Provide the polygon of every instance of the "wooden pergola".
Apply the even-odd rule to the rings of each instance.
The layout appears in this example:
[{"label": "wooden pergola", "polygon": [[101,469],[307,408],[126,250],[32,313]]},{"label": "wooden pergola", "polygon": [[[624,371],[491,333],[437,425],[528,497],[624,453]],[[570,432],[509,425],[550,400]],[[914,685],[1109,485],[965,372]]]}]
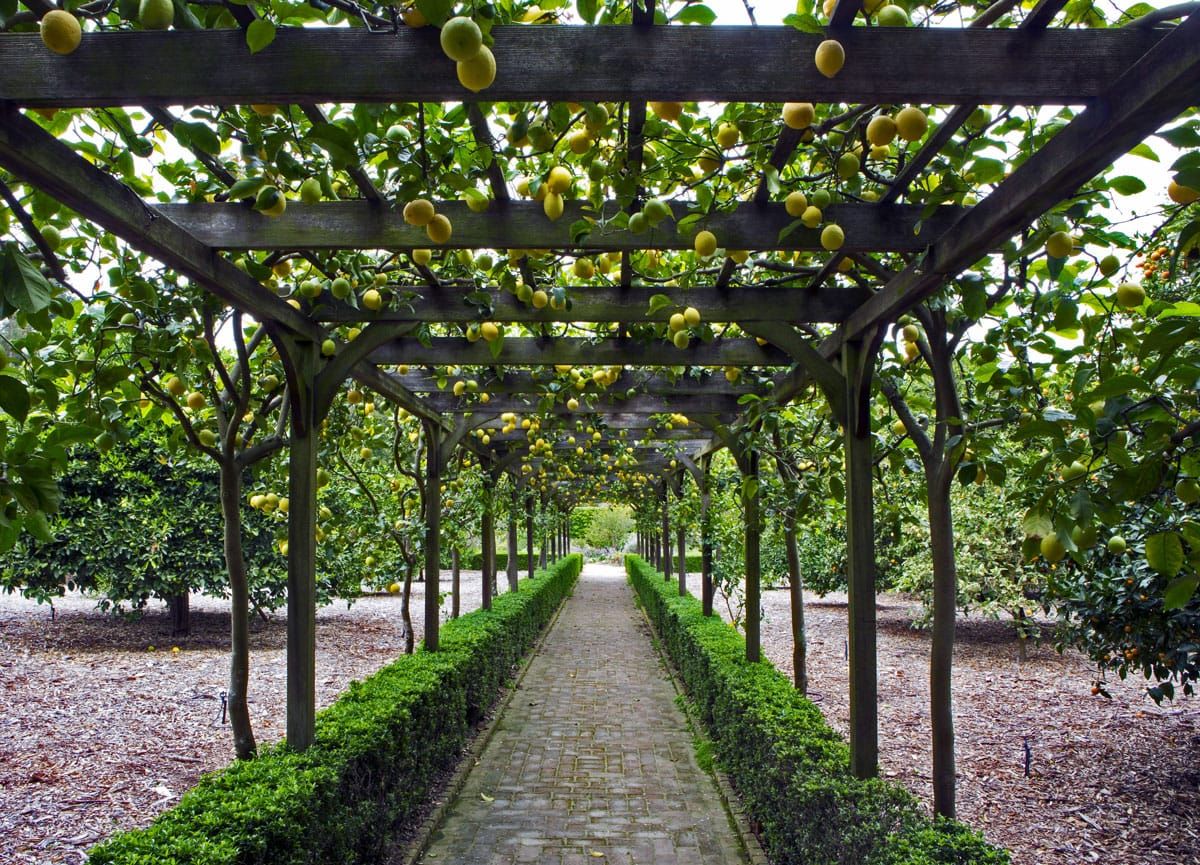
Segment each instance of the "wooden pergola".
[{"label": "wooden pergola", "polygon": [[[264,324],[283,358],[291,401],[288,561],[288,743],[299,749],[312,743],[315,706],[315,563],[317,429],[349,377],[420,417],[428,440],[427,480],[435,491],[455,447],[471,447],[492,472],[511,470],[527,452],[525,435],[495,433],[487,446],[470,433],[509,412],[595,419],[605,448],[632,441],[640,469],[660,476],[663,501],[685,472],[694,476],[707,500],[707,465],[713,451],[730,446],[743,473],[757,472],[758,454],[736,432],[756,418],[740,400],[750,392],[781,406],[816,384],[844,430],[850,620],[851,763],[857,776],[874,775],[877,763],[875,577],[869,400],[877,350],[895,319],[938,291],[1180,112],[1197,103],[1200,86],[1200,16],[1182,12],[1149,16],[1126,27],[1096,30],[1049,27],[1066,0],[1041,0],[1016,28],[991,28],[1018,4],[1000,0],[962,29],[851,27],[862,0],[837,0],[828,29],[846,48],[846,66],[832,79],[818,73],[811,60],[820,37],[785,27],[653,26],[653,0],[635,0],[632,26],[512,26],[493,29],[498,76],[486,93],[461,88],[432,28],[379,33],[360,28],[281,29],[271,46],[251,56],[241,31],[87,32],[81,50],[65,58],[48,53],[34,35],[0,35],[0,166]],[[741,284],[738,263],[728,258],[707,285],[685,289],[638,284],[631,265],[631,250],[691,248],[673,229],[640,235],[601,228],[576,240],[568,227],[587,214],[570,201],[563,219],[549,223],[537,203],[513,200],[499,165],[487,169],[493,203],[480,214],[453,200],[435,204],[455,225],[448,247],[621,252],[619,271],[609,285],[566,288],[569,307],[535,309],[493,286],[487,320],[537,326],[560,322],[662,322],[684,305],[701,306],[708,321],[737,325],[728,335],[682,348],[620,335],[603,338],[507,337],[496,355],[485,342],[450,336],[417,339],[418,325],[476,323],[482,313],[425,266],[422,283],[388,286],[411,301],[368,313],[326,296],[296,309],[234,265],[227,251],[409,250],[430,245],[358,166],[349,169],[358,197],[309,205],[293,202],[279,219],[266,219],[244,202],[152,203],[48,134],[23,109],[142,106],[167,130],[174,129],[173,105],[296,104],[313,124],[327,120],[321,106],[333,103],[464,102],[478,146],[495,149],[483,104],[498,100],[622,102],[626,107],[626,173],[641,173],[647,100],[953,105],[877,202],[836,204],[828,212],[845,230],[846,245],[812,272],[784,284]],[[933,209],[903,203],[905,192],[981,105],[1085,105],[1078,115],[974,207]],[[708,223],[727,249],[821,251],[818,231],[801,228],[779,238],[792,219],[770,197],[765,176],[754,197]],[[577,411],[544,405],[547,366],[620,366],[620,381],[604,395],[582,394]],[[439,497],[430,495],[426,515],[425,648],[438,649]],[[751,659],[758,658],[757,517],[751,512],[747,540],[747,639]],[[433,368],[468,366],[492,400],[445,393]],[[801,143],[801,133],[784,127],[765,170],[781,170]],[[353,322],[363,331],[326,360],[319,347],[336,326]],[[725,381],[720,368],[746,367],[771,375],[766,387]],[[912,264],[891,273],[871,256],[880,252],[908,253]],[[197,157],[227,186],[236,180],[218,161],[198,151]],[[670,562],[672,538],[664,509],[659,561]],[[833,278],[847,257],[853,264],[854,284],[837,286]],[[665,431],[653,418],[686,415],[688,424]],[[609,200],[601,210],[609,215],[641,205]],[[229,6],[244,28],[254,17],[248,6]],[[706,547],[705,603],[711,610],[710,551]],[[647,316],[650,298],[659,293],[672,302]],[[485,550],[485,599],[496,575]],[[39,16],[52,7],[44,0],[23,0]],[[484,513],[484,543],[491,545],[491,513]],[[515,567],[515,531],[509,530],[510,569]]]}]

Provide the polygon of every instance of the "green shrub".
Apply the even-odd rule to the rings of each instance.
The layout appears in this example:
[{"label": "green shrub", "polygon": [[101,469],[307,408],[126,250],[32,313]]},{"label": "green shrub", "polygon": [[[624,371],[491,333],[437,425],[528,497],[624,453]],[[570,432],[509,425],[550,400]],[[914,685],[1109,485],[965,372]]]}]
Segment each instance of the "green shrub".
[{"label": "green shrub", "polygon": [[778,865],[1002,865],[1009,862],[1008,853],[988,845],[980,836],[958,823],[926,819],[917,801],[902,787],[875,779],[858,781],[849,772],[849,747],[827,723],[817,707],[801,695],[769,662],[748,663],[743,638],[718,617],[705,617],[695,597],[679,597],[677,589],[639,557],[626,556],[626,567],[631,581],[715,743],[719,764],[729,773],[748,810],[760,823],[769,853]]},{"label": "green shrub", "polygon": [[458,760],[472,720],[479,717],[572,587],[583,565],[578,555],[565,557],[512,592],[496,597],[491,611],[478,611],[447,623],[441,631],[441,651],[403,656],[364,681],[353,682],[337,702],[317,715],[315,746],[298,755],[283,744],[266,749],[261,756],[207,776],[174,807],[144,829],[121,834],[90,851],[89,865],[288,865],[382,861],[393,833],[416,814],[437,774]]}]

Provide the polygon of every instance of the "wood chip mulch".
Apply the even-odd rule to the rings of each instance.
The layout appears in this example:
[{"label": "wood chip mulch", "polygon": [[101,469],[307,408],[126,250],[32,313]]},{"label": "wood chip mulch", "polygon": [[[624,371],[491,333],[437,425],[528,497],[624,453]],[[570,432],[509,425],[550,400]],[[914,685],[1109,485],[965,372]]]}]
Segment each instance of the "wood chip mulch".
[{"label": "wood chip mulch", "polygon": [[[1182,698],[1159,707],[1145,694],[1145,680],[1107,680],[1112,699],[1089,693],[1096,672],[1083,655],[1070,650],[1060,655],[1053,646],[1053,624],[1042,621],[1042,643],[1029,642],[1027,659],[1021,663],[1014,631],[1007,622],[968,618],[958,621],[954,676],[959,818],[1012,852],[1014,865],[1076,865],[1093,862],[1126,865],[1189,865],[1200,862],[1200,698]],[[911,627],[920,606],[901,596],[882,595],[877,604],[882,775],[905,785],[925,803],[931,802],[928,694],[929,634]],[[806,598],[811,695],[834,726],[845,734],[848,723],[845,595]],[[764,592],[763,648],[766,655],[790,677],[793,670],[788,591]],[[1026,742],[1030,753],[1030,775],[1025,777]],[[699,577],[690,588],[699,595]]]}]

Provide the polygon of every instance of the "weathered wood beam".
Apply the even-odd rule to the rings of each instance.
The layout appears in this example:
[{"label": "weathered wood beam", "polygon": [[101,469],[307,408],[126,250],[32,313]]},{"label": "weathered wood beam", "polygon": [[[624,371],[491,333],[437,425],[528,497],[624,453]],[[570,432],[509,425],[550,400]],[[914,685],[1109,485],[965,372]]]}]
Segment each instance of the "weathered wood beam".
[{"label": "weathered wood beam", "polygon": [[[82,50],[64,58],[45,51],[37,35],[7,34],[0,44],[0,99],[38,107],[279,103],[454,101],[682,100],[776,102],[804,99],[816,102],[1078,104],[1101,93],[1154,42],[1141,28],[1048,31],[1037,38],[1011,30],[968,30],[945,28],[849,28],[839,34],[848,58],[840,74],[829,80],[817,71],[811,58],[822,37],[786,27],[631,27],[511,26],[492,29],[498,72],[494,85],[477,95],[463,89],[439,48],[436,28],[402,29],[396,34],[372,34],[361,28],[283,28],[269,47],[252,56],[238,30],[86,33]],[[695,75],[696,58],[704,58],[705,75]]]},{"label": "weathered wood beam", "polygon": [[[684,289],[664,287],[638,287],[626,290],[619,287],[598,285],[567,288],[568,306],[556,310],[549,305],[539,310],[496,287],[492,292],[492,313],[482,317],[475,306],[464,303],[464,290],[403,285],[396,289],[404,299],[393,308],[373,314],[347,305],[318,307],[313,313],[314,320],[331,323],[359,323],[365,321],[471,323],[485,319],[497,322],[571,322],[668,321],[671,315],[690,305],[698,308],[709,322],[755,321],[840,323],[870,297],[869,291],[858,286],[823,288],[813,293],[801,288],[746,286],[731,290],[703,287]],[[678,301],[649,313],[649,298],[660,293]]]},{"label": "weathered wood beam", "polygon": [[[609,386],[604,393],[620,393],[634,387],[640,395],[669,396],[695,394],[714,394],[738,396],[756,392],[756,387],[743,383],[730,383],[722,374],[713,374],[698,378],[685,376],[674,379],[659,375],[648,375],[642,372],[624,371],[614,384]],[[506,369],[501,377],[491,374],[475,377],[481,390],[494,394],[544,394],[551,383],[565,386],[566,380],[547,370],[523,371]],[[414,371],[403,375],[394,375],[395,381],[412,394],[436,393],[449,388],[453,379],[440,379],[446,382],[445,388],[440,385],[438,376],[422,371]]]},{"label": "weathered wood beam", "polygon": [[[0,165],[25,182],[33,185],[134,247],[154,257],[225,301],[261,320],[275,320],[286,330],[316,338],[323,329],[226,260],[185,228],[149,208],[128,186],[96,167],[21,114],[14,105],[0,102]],[[0,44],[12,38],[5,34]],[[49,54],[42,48],[37,53]]]},{"label": "weathered wood beam", "polygon": [[[180,224],[206,244],[221,250],[362,249],[406,250],[431,246],[424,229],[406,224],[400,211],[376,207],[364,201],[352,200],[305,205],[294,201],[279,218],[269,218],[240,203],[179,203],[146,205]],[[438,212],[447,216],[453,224],[453,235],[442,248],[491,249],[577,248],[596,251],[656,249],[669,250],[692,249],[693,238],[679,235],[672,220],[640,236],[626,230],[596,229],[576,244],[569,228],[576,220],[599,216],[584,201],[567,201],[563,218],[549,222],[539,201],[496,202],[487,212],[473,213],[463,201],[435,202]],[[842,226],[845,233],[844,251],[916,252],[922,250],[964,214],[961,208],[945,206],[923,219],[920,206],[843,203],[828,207],[825,218]],[[743,204],[731,213],[713,214],[706,225],[728,249],[821,251],[820,231],[801,227],[780,240],[779,232],[793,222],[781,203],[762,206]],[[617,201],[607,202],[601,212],[607,218],[620,211]],[[672,204],[677,219],[688,213],[685,203]]]},{"label": "weathered wood beam", "polygon": [[513,396],[492,397],[485,405],[476,398],[468,399],[445,393],[430,393],[423,398],[423,403],[436,411],[451,414],[482,412],[492,413],[512,411],[521,414],[551,414],[567,419],[576,418],[583,419],[592,414],[653,414],[680,413],[686,416],[690,413],[736,413],[742,410],[737,397],[729,395],[690,394],[675,396],[636,395],[625,399],[584,394],[578,395],[579,407],[573,411],[560,402],[556,402],[545,411],[540,410],[538,400]]},{"label": "weathered wood beam", "polygon": [[379,365],[405,364],[487,366],[495,365],[538,366],[563,364],[586,365],[676,366],[790,366],[793,362],[786,353],[772,346],[760,346],[753,340],[720,339],[709,342],[695,342],[685,350],[666,342],[641,343],[628,340],[608,339],[593,341],[576,338],[506,338],[497,357],[493,357],[490,346],[482,340],[471,344],[464,338],[442,337],[431,339],[427,346],[414,339],[397,340],[373,352],[368,359]]},{"label": "weathered wood beam", "polygon": [[843,336],[849,340],[873,327],[891,321],[934,293],[951,277],[974,264],[990,250],[1078,188],[1152,132],[1200,100],[1200,15],[1193,14],[1169,33],[1114,84],[1111,90],[1080,114],[1036,152],[934,244],[923,258],[903,270],[848,319]]}]

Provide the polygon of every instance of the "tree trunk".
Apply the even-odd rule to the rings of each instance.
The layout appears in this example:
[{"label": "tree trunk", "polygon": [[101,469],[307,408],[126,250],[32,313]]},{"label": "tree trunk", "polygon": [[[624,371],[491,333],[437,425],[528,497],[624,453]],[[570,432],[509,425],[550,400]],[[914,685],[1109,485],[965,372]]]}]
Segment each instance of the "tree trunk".
[{"label": "tree trunk", "polygon": [[415,640],[411,612],[411,600],[413,580],[416,569],[415,559],[406,558],[406,563],[401,606],[401,614],[404,630],[404,648],[405,654],[413,654],[415,650]]},{"label": "tree trunk", "polygon": [[807,668],[807,650],[803,592],[803,580],[798,553],[795,517],[790,515],[785,520],[785,544],[790,586],[790,602],[793,645],[793,667],[795,688],[803,694],[807,694],[808,685]]},{"label": "tree trunk", "polygon": [[481,521],[482,571],[482,608],[486,610],[491,608],[495,582],[495,545],[494,504],[492,491],[487,491],[485,496]]},{"label": "tree trunk", "polygon": [[682,597],[687,595],[687,579],[686,556],[685,548],[686,546],[686,532],[681,522],[676,528],[677,542],[679,595]]},{"label": "tree trunk", "polygon": [[460,610],[461,602],[460,598],[461,568],[460,553],[458,548],[454,547],[451,552],[452,564],[452,591],[451,618],[457,618],[460,614]]},{"label": "tree trunk", "polygon": [[185,590],[171,597],[168,601],[168,606],[171,618],[172,636],[177,637],[190,635],[190,594]]},{"label": "tree trunk", "polygon": [[950,491],[952,475],[948,463],[942,461],[934,472],[927,472],[928,486],[928,508],[933,574],[933,620],[930,665],[932,748],[932,774],[935,813],[952,819],[956,814],[955,791],[955,744],[952,693],[952,668],[955,633],[957,579]]},{"label": "tree trunk", "polygon": [[243,553],[240,510],[242,485],[240,472],[236,462],[229,460],[220,464],[220,496],[223,518],[223,545],[231,592],[231,645],[229,685],[227,691],[227,703],[236,756],[240,759],[252,759],[257,750],[248,709],[247,699],[249,672],[249,598],[248,581]]},{"label": "tree trunk", "polygon": [[745,517],[745,621],[746,655],[748,661],[755,662],[761,660],[761,602],[760,598],[761,564],[761,528],[759,478],[759,454],[752,450],[746,457],[746,470],[743,476],[744,481],[751,481],[751,495],[743,495]]},{"label": "tree trunk", "polygon": [[532,579],[534,575],[535,565],[534,549],[535,515],[535,501],[532,493],[528,493],[526,500],[526,531],[527,563],[528,577]]}]

